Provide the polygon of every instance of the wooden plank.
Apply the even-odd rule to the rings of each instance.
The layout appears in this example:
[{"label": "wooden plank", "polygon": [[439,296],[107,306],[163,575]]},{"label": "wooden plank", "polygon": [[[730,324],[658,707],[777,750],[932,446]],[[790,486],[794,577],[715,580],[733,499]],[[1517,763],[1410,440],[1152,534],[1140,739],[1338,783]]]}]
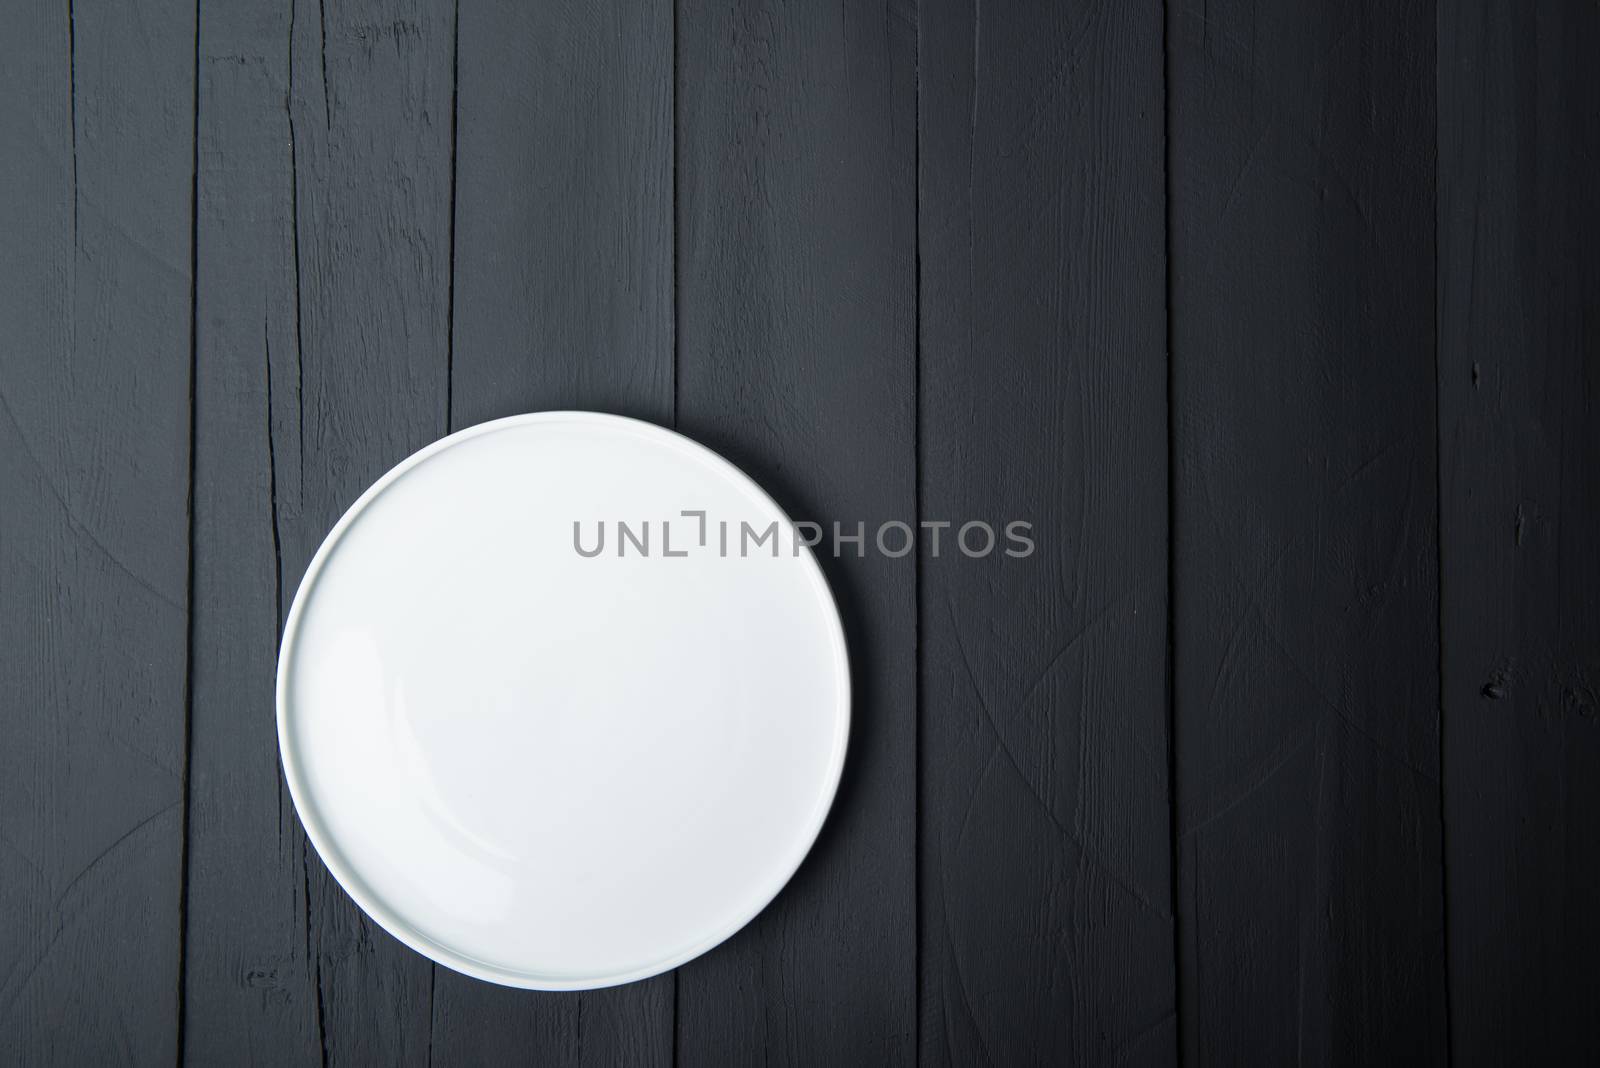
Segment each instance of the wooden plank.
[{"label": "wooden plank", "polygon": [[295,56],[290,28],[298,10],[243,0],[208,0],[200,9],[198,123],[193,615],[184,1057],[190,1063],[316,1063],[321,1056],[316,965],[307,928],[303,842],[279,774],[274,713],[274,672],[281,623],[296,577],[283,574],[279,548],[285,525],[301,514],[300,367],[295,230],[295,119],[289,96]]},{"label": "wooden plank", "polygon": [[270,695],[278,626],[313,551],[344,509],[385,469],[446,431],[454,14],[451,4],[380,0],[324,6],[300,0],[274,7],[211,0],[203,7],[197,384],[196,469],[196,700],[193,725],[186,1054],[199,1062],[371,1061],[413,1065],[427,1061],[430,1033],[431,965],[365,920],[310,850],[278,782]]},{"label": "wooden plank", "polygon": [[[280,518],[286,600],[328,529],[363,490],[389,467],[447,431],[451,125],[455,12],[448,0],[350,0],[296,10],[291,108],[294,112],[299,297],[300,391],[288,430],[303,444],[298,513]],[[413,1065],[427,1061],[433,966],[367,921],[308,849],[306,879],[323,1051],[329,1059]]]},{"label": "wooden plank", "polygon": [[1317,2],[1290,8],[1230,1],[1172,8],[1169,24],[1175,705],[1179,847],[1181,1028],[1188,1063],[1441,1063],[1446,1056],[1438,738],[1433,277],[1434,5]]},{"label": "wooden plank", "polygon": [[[796,518],[873,530],[884,520],[914,520],[915,15],[909,7],[853,1],[833,7],[683,0],[677,24],[678,419],[680,427],[741,465]],[[850,752],[834,810],[810,856],[787,889],[743,933],[679,970],[677,1055],[683,1064],[909,1064],[915,1055],[915,612],[913,558],[889,559],[869,549],[870,556],[823,560],[850,642],[854,691]]]},{"label": "wooden plank", "polygon": [[[970,0],[925,5],[921,19],[921,516],[951,523],[937,557],[925,543],[921,586],[922,664],[921,855],[922,1059],[925,1064],[1172,1064],[1176,1053],[1166,760],[1166,451],[1163,246],[1161,5],[1038,4],[999,12]],[[960,526],[980,520],[997,529],[997,548],[977,559],[961,551]],[[1027,551],[1004,535],[1009,522],[1029,522],[1035,550]],[[985,538],[975,527],[967,545],[979,551]]]},{"label": "wooden plank", "polygon": [[1600,253],[1600,212],[1593,193],[1600,162],[1600,9],[1582,4],[1533,5],[1486,0],[1439,6],[1438,296],[1444,753],[1451,1019],[1455,1060],[1463,1065],[1600,1063],[1600,1035],[1592,1023],[1600,995],[1600,915],[1600,726],[1600,439],[1593,422],[1600,399]]},{"label": "wooden plank", "polygon": [[500,0],[462,7],[460,72],[453,417],[456,428],[525,411],[571,408],[603,410],[670,424],[673,392],[672,13],[670,3],[612,4],[558,8]]},{"label": "wooden plank", "polygon": [[11,5],[0,44],[0,325],[0,721],[0,917],[0,1061],[13,1064],[171,1062],[177,1041],[187,612],[194,5],[161,1],[138,7],[80,0],[74,4]]},{"label": "wooden plank", "polygon": [[[612,411],[671,425],[673,400],[672,13],[669,3],[562,7],[498,0],[462,6],[460,24],[452,409],[454,429],[524,411],[572,408]],[[670,975],[614,989],[576,994],[543,994],[495,987],[439,969],[435,975],[434,1064],[663,1065],[671,1063],[675,980]]]}]

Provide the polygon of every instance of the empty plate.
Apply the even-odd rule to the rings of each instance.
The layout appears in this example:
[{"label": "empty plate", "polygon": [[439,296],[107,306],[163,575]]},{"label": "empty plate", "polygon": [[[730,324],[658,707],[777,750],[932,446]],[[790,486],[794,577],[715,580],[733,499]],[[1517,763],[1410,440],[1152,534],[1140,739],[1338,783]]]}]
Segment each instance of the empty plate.
[{"label": "empty plate", "polygon": [[652,424],[594,413],[560,412],[512,417],[461,431],[420,451],[383,476],[343,515],[313,559],[289,613],[278,667],[277,712],[281,758],[297,811],[326,866],[367,914],[406,945],[455,970],[497,983],[540,989],[584,989],[637,980],[678,966],[728,938],[768,904],[798,867],[825,819],[843,764],[850,712],[847,661],[840,621],[819,566],[787,517],[747,476],[701,445]]}]

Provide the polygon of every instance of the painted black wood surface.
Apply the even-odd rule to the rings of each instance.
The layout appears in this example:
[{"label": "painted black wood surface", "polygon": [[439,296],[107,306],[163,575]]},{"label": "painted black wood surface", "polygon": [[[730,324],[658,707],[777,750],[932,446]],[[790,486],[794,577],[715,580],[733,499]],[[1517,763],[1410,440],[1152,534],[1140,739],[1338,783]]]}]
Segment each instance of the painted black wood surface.
[{"label": "painted black wood surface", "polygon": [[[25,1064],[1138,1064],[1593,1063],[1600,949],[1600,431],[1600,212],[1600,14],[1578,0],[1288,4],[887,2],[532,5],[505,0],[76,0],[0,8],[0,1061]],[[825,560],[852,646],[856,703],[849,765],[830,824],[790,888],[732,941],[669,976],[589,995],[531,994],[469,981],[401,947],[354,909],[308,846],[280,781],[272,711],[273,667],[286,605],[322,535],[365,486],[400,458],[449,431],[513,412],[563,407],[617,411],[681,428],[750,470],[795,515],[825,523],[1029,521],[1033,556],[967,559],[952,526],[911,554]]]},{"label": "painted black wood surface", "polygon": [[[682,0],[677,22],[677,427],[721,452],[764,485],[793,517],[870,529],[915,513],[915,25],[907,10],[851,0],[826,12],[774,2],[731,5]],[[832,814],[815,848],[780,899],[722,948],[678,969],[677,1056],[684,1063],[723,1065],[911,1064],[915,1061],[917,952],[915,859],[916,617],[914,563],[847,551],[823,561],[851,648],[851,753]]]},{"label": "painted black wood surface", "polygon": [[1432,6],[1418,3],[1259,5],[1225,2],[1168,11],[1173,497],[1173,728],[1183,1049],[1188,1063],[1441,1064],[1447,1057],[1440,807],[1434,351],[1434,20]]},{"label": "painted black wood surface", "polygon": [[88,3],[7,6],[0,38],[0,176],[0,690],[3,712],[0,769],[0,1059],[6,1063],[171,1063],[177,1052],[182,966],[188,599],[192,201],[195,27],[193,5]]},{"label": "painted black wood surface", "polygon": [[[983,3],[958,0],[924,7],[920,50],[921,516],[953,523],[937,555],[926,545],[919,596],[922,641],[921,798],[922,1061],[931,1065],[1170,1063],[1176,1034],[1166,734],[1167,520],[1161,5],[1142,1],[1090,9],[1044,3],[996,20]],[[964,554],[984,536],[963,524],[1030,522],[1038,551],[1025,559]]]},{"label": "painted black wood surface", "polygon": [[1600,1032],[1592,1025],[1600,991],[1594,961],[1600,925],[1600,678],[1600,272],[1600,206],[1594,194],[1600,163],[1600,81],[1593,64],[1600,47],[1600,10],[1593,6],[1493,3],[1439,8],[1438,365],[1443,741],[1452,1047],[1457,1061],[1471,1065],[1600,1063]]}]

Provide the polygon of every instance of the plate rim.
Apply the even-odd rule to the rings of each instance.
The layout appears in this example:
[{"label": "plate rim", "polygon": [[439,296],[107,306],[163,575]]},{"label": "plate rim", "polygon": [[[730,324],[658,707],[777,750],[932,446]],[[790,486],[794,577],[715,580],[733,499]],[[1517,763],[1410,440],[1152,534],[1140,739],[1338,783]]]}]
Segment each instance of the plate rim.
[{"label": "plate rim", "polygon": [[325,827],[290,737],[289,680],[294,669],[296,641],[304,611],[322,571],[350,527],[383,492],[414,468],[441,452],[475,438],[526,425],[563,422],[618,427],[690,454],[766,504],[790,531],[797,527],[784,508],[751,476],[719,453],[674,429],[632,417],[603,412],[565,409],[524,413],[491,420],[455,431],[413,452],[385,472],[348,507],[321,541],[298,585],[283,627],[275,674],[275,706],[279,761],[296,815],[319,858],[341,888],[368,917],[403,944],[432,961],[474,978],[509,987],[546,991],[577,991],[618,986],[668,972],[710,951],[743,929],[776,899],[810,855],[835,803],[852,731],[853,683],[849,654],[838,601],[810,545],[799,554],[826,609],[830,643],[839,675],[836,735],[811,819],[798,836],[795,858],[771,884],[760,888],[755,908],[742,911],[696,944],[660,960],[623,971],[587,976],[565,976],[518,970],[469,956],[423,933],[371,891],[336,846],[336,837]]}]

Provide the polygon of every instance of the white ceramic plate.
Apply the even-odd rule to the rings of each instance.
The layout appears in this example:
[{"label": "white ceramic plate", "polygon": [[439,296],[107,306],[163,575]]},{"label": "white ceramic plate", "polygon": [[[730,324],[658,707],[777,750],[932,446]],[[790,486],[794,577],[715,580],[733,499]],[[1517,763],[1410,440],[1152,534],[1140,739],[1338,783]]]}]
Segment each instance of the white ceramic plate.
[{"label": "white ceramic plate", "polygon": [[[449,968],[496,983],[539,989],[585,989],[641,979],[691,960],[736,932],[770,902],[798,867],[825,819],[843,764],[849,720],[848,663],[839,618],[819,567],[777,505],[746,476],[706,448],[652,424],[592,413],[560,412],[513,417],[464,430],[419,451],[381,478],[339,521],[312,561],[288,617],[278,669],[277,724],[285,776],[308,835],[334,876],[369,916],[404,943]],[[778,524],[778,556],[767,542],[741,556],[741,522],[758,534]],[[589,559],[575,549],[574,522],[588,551],[605,523],[605,551]],[[619,556],[619,520],[634,534]],[[719,548],[721,522],[731,529],[727,556]],[[648,556],[634,544],[648,520]]]}]

